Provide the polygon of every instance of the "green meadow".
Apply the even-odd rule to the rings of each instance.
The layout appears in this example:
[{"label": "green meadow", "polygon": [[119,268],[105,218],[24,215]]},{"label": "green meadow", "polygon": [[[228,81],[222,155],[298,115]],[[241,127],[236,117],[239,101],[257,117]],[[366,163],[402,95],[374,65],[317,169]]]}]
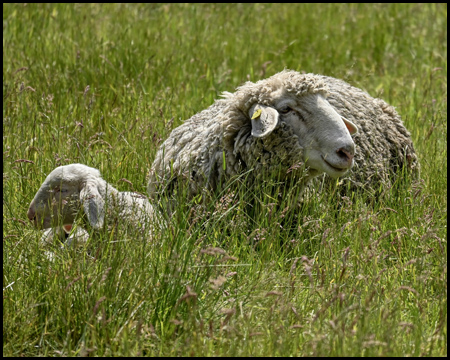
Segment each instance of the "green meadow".
[{"label": "green meadow", "polygon": [[[146,4],[142,5],[88,4],[3,4],[3,356],[447,356],[447,4]],[[246,81],[258,81],[286,68],[326,75],[344,80],[395,106],[412,136],[421,165],[421,180],[402,178],[377,199],[363,192],[343,197],[336,191],[312,191],[306,200],[288,211],[273,206],[269,180],[246,187],[226,184],[215,200],[203,206],[186,199],[182,190],[177,193],[179,206],[166,227],[156,230],[151,239],[136,230],[120,227],[93,232],[87,244],[61,250],[61,244],[43,242],[27,218],[27,208],[48,173],[61,164],[82,163],[100,170],[104,179],[121,191],[136,191],[146,195],[146,177],[159,146],[176,126],[213,103],[223,91],[232,91]],[[249,212],[246,201],[251,198],[256,205]]]}]

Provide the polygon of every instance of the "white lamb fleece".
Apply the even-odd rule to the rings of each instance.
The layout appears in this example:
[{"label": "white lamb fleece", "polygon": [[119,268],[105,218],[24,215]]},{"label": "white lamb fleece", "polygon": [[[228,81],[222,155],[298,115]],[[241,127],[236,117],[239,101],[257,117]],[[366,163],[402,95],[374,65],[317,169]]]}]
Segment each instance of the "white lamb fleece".
[{"label": "white lamb fleece", "polygon": [[226,92],[208,108],[196,114],[174,129],[158,151],[149,173],[148,191],[151,198],[157,199],[173,193],[177,182],[189,183],[189,194],[193,196],[206,188],[216,190],[224,180],[249,171],[256,180],[260,174],[272,174],[282,181],[286,181],[297,173],[304,183],[324,172],[333,178],[347,176],[351,178],[356,186],[369,186],[389,185],[394,178],[390,175],[400,172],[404,166],[416,175],[419,166],[410,135],[393,107],[338,79],[314,74],[303,74],[290,70],[285,70],[266,79],[255,82],[247,82],[232,93]]},{"label": "white lamb fleece", "polygon": [[[151,230],[155,225],[160,223],[160,218],[146,197],[137,193],[129,192],[120,192],[102,178],[99,170],[80,164],[71,164],[56,168],[49,174],[37,192],[28,209],[28,217],[38,229],[47,229],[57,224],[72,225],[76,216],[81,210],[85,214],[88,224],[94,229],[102,229],[106,217],[109,224],[124,223],[142,231]],[[55,229],[54,233],[60,237],[62,230]],[[48,236],[54,236],[50,232]]]}]

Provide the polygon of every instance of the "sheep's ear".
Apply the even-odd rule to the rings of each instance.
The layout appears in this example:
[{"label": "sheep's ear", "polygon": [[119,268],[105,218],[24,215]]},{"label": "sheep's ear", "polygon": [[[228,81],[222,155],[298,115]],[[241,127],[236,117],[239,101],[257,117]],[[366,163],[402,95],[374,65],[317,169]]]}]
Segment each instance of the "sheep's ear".
[{"label": "sheep's ear", "polygon": [[263,138],[272,133],[278,123],[279,118],[279,114],[274,108],[267,106],[259,104],[255,104],[250,108],[249,115],[251,120],[252,128],[251,135],[259,138]]},{"label": "sheep's ear", "polygon": [[358,132],[358,129],[356,125],[350,121],[345,118],[341,116],[342,119],[344,123],[349,131],[350,135],[354,135],[355,134]]},{"label": "sheep's ear", "polygon": [[91,226],[95,229],[99,229],[103,227],[104,219],[104,201],[99,192],[96,185],[87,182],[80,192],[80,201],[82,202],[84,211],[86,215]]}]

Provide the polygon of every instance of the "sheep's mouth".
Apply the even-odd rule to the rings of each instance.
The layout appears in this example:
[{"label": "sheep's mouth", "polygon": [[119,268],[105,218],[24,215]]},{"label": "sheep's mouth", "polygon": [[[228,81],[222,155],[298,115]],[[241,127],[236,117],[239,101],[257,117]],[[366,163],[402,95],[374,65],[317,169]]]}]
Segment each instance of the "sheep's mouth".
[{"label": "sheep's mouth", "polygon": [[337,172],[344,173],[349,170],[349,167],[337,167],[328,162],[323,156],[322,154],[321,156],[322,160],[331,168],[335,171]]}]

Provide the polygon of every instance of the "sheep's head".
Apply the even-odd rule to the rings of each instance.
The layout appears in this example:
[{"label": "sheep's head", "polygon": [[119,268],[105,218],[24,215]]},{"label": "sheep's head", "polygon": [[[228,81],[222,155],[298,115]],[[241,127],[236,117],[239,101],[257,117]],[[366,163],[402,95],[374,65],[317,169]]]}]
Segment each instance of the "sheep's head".
[{"label": "sheep's head", "polygon": [[351,169],[355,152],[355,145],[351,136],[357,132],[356,125],[339,115],[326,99],[327,93],[326,85],[320,78],[310,74],[303,75],[293,71],[284,71],[268,79],[258,82],[251,88],[249,82],[237,90],[241,94],[246,91],[253,94],[246,101],[243,107],[251,121],[251,135],[260,138],[265,138],[270,136],[279,123],[283,122],[292,128],[302,148],[305,164],[309,167],[311,176],[315,176],[324,172],[335,178],[343,175]]},{"label": "sheep's head", "polygon": [[37,192],[28,209],[27,216],[37,229],[47,228],[61,224],[65,226],[70,226],[73,222],[78,212],[83,209],[86,214],[89,221],[94,228],[99,228],[103,226],[104,212],[104,201],[100,194],[98,189],[99,185],[102,181],[99,170],[80,164],[71,164],[56,168],[49,174]]}]

